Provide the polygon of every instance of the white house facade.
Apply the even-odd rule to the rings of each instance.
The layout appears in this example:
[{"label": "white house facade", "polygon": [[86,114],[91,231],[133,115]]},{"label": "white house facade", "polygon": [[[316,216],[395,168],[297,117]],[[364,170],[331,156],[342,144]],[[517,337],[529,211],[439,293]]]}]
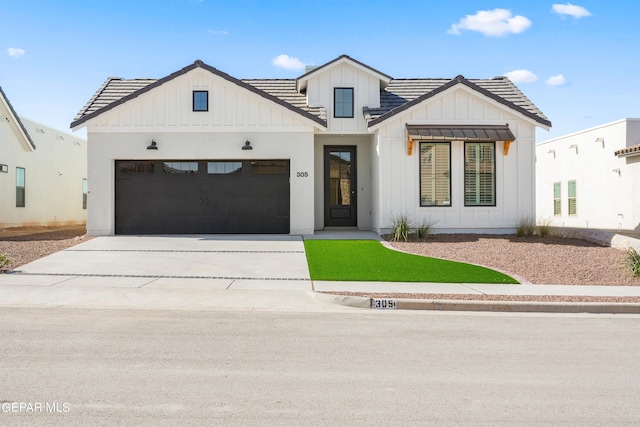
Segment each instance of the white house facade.
[{"label": "white house facade", "polygon": [[33,226],[83,225],[86,220],[87,156],[87,146],[85,140],[74,135],[57,130],[18,116],[0,87],[0,228]]},{"label": "white house facade", "polygon": [[536,192],[538,221],[557,227],[640,233],[640,119],[626,118],[543,142],[536,146],[536,162],[537,179]]},{"label": "white house facade", "polygon": [[239,80],[199,61],[161,79],[108,79],[77,115],[71,128],[87,127],[89,184],[87,229],[90,234],[259,233],[310,234],[326,228],[345,227],[388,232],[396,216],[405,214],[415,222],[433,221],[438,232],[513,232],[520,217],[535,216],[535,127],[549,128],[551,122],[505,77],[471,81],[461,76],[451,79],[395,79],[347,56],[341,56],[294,79]]}]

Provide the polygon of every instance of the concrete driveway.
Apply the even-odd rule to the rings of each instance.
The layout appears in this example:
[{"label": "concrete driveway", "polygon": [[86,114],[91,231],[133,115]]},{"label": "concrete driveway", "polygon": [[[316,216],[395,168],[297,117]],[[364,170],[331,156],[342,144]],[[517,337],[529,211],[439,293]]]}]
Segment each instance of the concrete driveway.
[{"label": "concrete driveway", "polygon": [[311,282],[302,238],[298,236],[233,236],[195,235],[191,236],[113,236],[99,237],[19,267],[16,273],[3,276],[3,282],[9,281],[60,286],[97,286],[108,283],[109,287],[227,289],[246,289],[311,290]]}]

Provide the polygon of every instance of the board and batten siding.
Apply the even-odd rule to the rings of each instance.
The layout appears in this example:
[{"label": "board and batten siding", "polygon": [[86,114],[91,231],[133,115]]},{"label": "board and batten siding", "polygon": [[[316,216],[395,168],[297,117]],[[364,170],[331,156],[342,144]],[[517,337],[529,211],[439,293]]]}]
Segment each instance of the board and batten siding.
[{"label": "board and batten siding", "polygon": [[[415,224],[424,220],[433,221],[438,232],[485,232],[508,233],[514,231],[517,223],[521,218],[535,217],[535,185],[534,155],[535,123],[520,118],[501,105],[465,87],[455,87],[410,109],[394,118],[390,118],[379,127],[377,137],[380,182],[378,191],[379,195],[374,201],[374,210],[378,220],[380,230],[387,231],[392,227],[393,218],[406,213]],[[420,188],[419,141],[415,145],[411,157],[407,153],[406,123],[413,124],[502,125],[507,124],[517,139],[511,144],[507,157],[503,153],[504,142],[498,140],[495,146],[496,206],[464,207],[464,141],[451,141],[451,206],[420,207]]]}]

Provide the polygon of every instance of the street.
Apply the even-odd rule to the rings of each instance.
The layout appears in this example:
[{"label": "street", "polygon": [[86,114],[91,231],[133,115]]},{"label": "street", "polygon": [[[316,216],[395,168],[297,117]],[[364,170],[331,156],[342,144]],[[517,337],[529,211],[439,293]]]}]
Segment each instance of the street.
[{"label": "street", "polygon": [[0,308],[0,425],[475,425],[609,425],[640,424],[640,316],[599,315],[547,315],[413,312],[356,310],[349,312],[305,313],[250,311],[89,310],[61,308]]}]

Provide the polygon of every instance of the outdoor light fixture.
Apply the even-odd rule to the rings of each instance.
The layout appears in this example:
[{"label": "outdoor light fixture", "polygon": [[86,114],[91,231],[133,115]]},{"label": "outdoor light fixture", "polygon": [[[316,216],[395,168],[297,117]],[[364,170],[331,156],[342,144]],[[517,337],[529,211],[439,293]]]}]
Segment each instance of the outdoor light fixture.
[{"label": "outdoor light fixture", "polygon": [[612,172],[618,174],[620,177],[621,173],[621,169],[620,168],[616,168],[612,170]]},{"label": "outdoor light fixture", "polygon": [[575,149],[577,155],[578,153],[578,145],[576,144],[574,144],[570,146],[569,149]]},{"label": "outdoor light fixture", "polygon": [[156,150],[158,149],[157,144],[154,140],[152,140],[150,145],[148,147],[147,145],[147,150]]},{"label": "outdoor light fixture", "polygon": [[251,150],[254,148],[251,145],[250,141],[248,139],[245,143],[245,144],[242,148],[242,150]]},{"label": "outdoor light fixture", "polygon": [[606,147],[605,146],[605,142],[604,138],[600,137],[596,139],[595,142],[601,142],[602,144],[602,148]]},{"label": "outdoor light fixture", "polygon": [[548,152],[548,154],[553,154],[555,160],[556,152],[554,149],[550,149]]}]

